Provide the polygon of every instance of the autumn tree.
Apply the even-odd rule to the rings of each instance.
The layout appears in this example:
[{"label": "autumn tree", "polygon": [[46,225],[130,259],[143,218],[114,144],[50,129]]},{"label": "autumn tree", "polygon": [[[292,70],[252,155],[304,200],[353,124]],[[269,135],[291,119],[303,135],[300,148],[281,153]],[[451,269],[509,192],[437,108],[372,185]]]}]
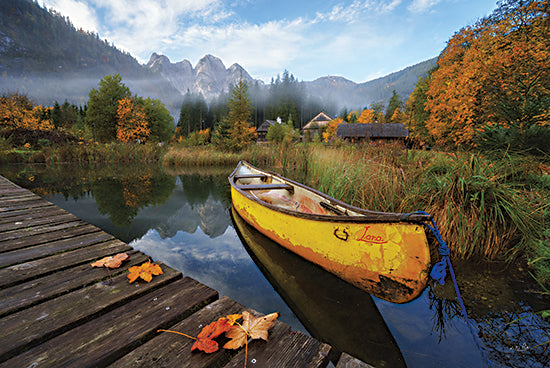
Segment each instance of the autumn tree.
[{"label": "autumn tree", "polygon": [[362,111],[360,115],[357,119],[357,123],[365,124],[376,123],[376,115],[374,110],[373,109],[369,109],[367,108]]},{"label": "autumn tree", "polygon": [[95,139],[102,142],[107,142],[115,140],[117,136],[117,116],[120,100],[131,97],[131,93],[128,87],[123,84],[121,76],[117,74],[107,75],[100,80],[98,89],[93,88],[89,93],[88,107],[86,117],[86,122],[91,127]]},{"label": "autumn tree", "polygon": [[52,108],[40,106],[42,105],[33,106],[32,102],[25,95],[14,94],[8,95],[0,96],[0,127],[11,128],[21,128],[29,130],[54,130],[54,125],[50,117]]},{"label": "autumn tree", "polygon": [[117,122],[116,133],[117,139],[123,142],[145,142],[151,133],[151,131],[148,126],[147,117],[141,104],[137,103],[135,98],[126,97],[118,101],[117,116]]},{"label": "autumn tree", "polygon": [[343,119],[341,117],[337,117],[328,123],[325,130],[322,134],[323,142],[327,143],[328,142],[337,135],[337,125],[343,123]]},{"label": "autumn tree", "polygon": [[528,0],[510,0],[501,2],[493,15],[461,30],[451,38],[439,58],[437,68],[431,75],[427,96],[426,110],[429,114],[424,125],[439,145],[472,146],[476,144],[476,140],[484,131],[491,130],[507,131],[515,134],[502,134],[502,137],[514,135],[519,136],[527,134],[548,134],[550,102],[550,44],[548,35],[549,7],[546,1]]}]

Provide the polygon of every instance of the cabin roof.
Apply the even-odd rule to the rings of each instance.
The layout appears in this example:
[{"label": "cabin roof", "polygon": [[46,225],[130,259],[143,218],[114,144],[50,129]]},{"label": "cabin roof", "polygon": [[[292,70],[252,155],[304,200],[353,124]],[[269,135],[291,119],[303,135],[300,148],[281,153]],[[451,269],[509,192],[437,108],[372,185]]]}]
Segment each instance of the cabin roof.
[{"label": "cabin roof", "polygon": [[318,113],[312,120],[301,129],[317,129],[325,125],[334,119],[327,114],[323,112]]},{"label": "cabin roof", "polygon": [[255,130],[258,132],[267,132],[270,126],[277,122],[274,120],[266,120]]},{"label": "cabin roof", "polygon": [[337,136],[344,138],[366,138],[367,136],[372,139],[381,138],[404,138],[408,136],[409,132],[402,123],[381,123],[359,124],[344,123],[337,125]]}]

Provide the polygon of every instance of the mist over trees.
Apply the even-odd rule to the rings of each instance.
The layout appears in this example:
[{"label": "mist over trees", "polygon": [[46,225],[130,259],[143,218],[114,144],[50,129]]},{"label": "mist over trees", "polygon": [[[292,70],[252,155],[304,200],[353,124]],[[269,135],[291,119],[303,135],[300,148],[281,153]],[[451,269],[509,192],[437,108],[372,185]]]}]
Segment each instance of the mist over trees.
[{"label": "mist over trees", "polygon": [[[275,120],[279,117],[286,122],[290,119],[296,128],[300,128],[310,121],[314,116],[323,111],[334,117],[337,113],[337,106],[329,102],[324,102],[319,98],[308,96],[303,82],[298,81],[291,73],[286,70],[282,74],[272,79],[270,84],[265,86],[257,82],[247,86],[248,95],[250,100],[251,111],[250,118],[252,125],[256,128],[266,120]],[[184,96],[177,125],[179,134],[186,136],[195,131],[207,129],[213,130],[229,114],[231,96],[223,91],[217,98],[207,102],[202,95],[188,90]],[[234,90],[235,86],[232,86],[230,90]]]}]

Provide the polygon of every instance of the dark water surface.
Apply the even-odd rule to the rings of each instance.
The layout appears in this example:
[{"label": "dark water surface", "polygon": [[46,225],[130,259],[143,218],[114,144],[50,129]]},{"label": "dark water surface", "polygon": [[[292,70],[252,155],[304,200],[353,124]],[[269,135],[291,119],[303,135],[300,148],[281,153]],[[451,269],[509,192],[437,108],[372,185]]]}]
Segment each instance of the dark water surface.
[{"label": "dark water surface", "polygon": [[0,174],[20,185],[31,190],[80,218],[99,227],[152,257],[213,288],[246,306],[264,313],[279,311],[284,322],[378,367],[487,367],[476,341],[481,345],[494,367],[550,367],[550,326],[543,318],[531,312],[550,308],[550,301],[537,292],[526,271],[520,269],[478,265],[454,265],[462,293],[478,339],[473,337],[462,317],[452,285],[432,285],[415,301],[399,305],[378,299],[347,284],[280,247],[251,228],[237,216],[232,216],[230,195],[227,177],[232,169],[182,169],[178,172],[169,172],[155,165],[115,165],[86,168],[70,165],[51,168],[36,166],[0,166]]}]

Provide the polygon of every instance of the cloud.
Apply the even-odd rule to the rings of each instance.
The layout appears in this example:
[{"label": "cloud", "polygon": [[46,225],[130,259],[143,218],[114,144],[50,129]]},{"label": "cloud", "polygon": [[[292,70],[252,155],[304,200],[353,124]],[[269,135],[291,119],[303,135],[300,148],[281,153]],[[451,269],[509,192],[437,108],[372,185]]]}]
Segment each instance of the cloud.
[{"label": "cloud", "polygon": [[413,2],[406,8],[410,11],[414,13],[422,13],[426,12],[434,6],[438,4],[441,0],[413,0]]},{"label": "cloud", "polygon": [[54,9],[59,13],[70,18],[72,24],[77,28],[81,28],[87,31],[90,31],[98,33],[100,28],[100,23],[94,9],[87,4],[86,2],[77,0],[44,0],[42,2],[47,9]]}]

